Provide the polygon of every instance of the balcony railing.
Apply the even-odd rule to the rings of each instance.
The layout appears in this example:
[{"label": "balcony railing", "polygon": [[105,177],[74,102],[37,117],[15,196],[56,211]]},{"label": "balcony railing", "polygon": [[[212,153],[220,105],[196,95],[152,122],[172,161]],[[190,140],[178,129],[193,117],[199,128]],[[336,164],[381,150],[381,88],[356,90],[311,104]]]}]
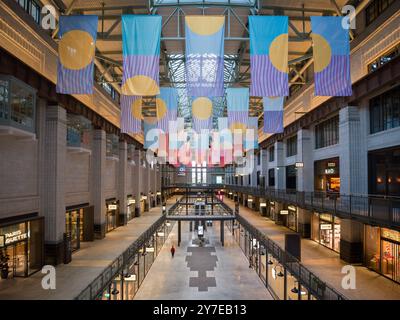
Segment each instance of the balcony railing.
[{"label": "balcony railing", "polygon": [[282,190],[270,188],[264,189],[258,187],[229,185],[225,185],[226,189],[276,201],[289,203],[305,209],[323,212],[329,212],[343,218],[354,219],[374,224],[391,227],[400,227],[400,197],[389,197],[373,195],[348,195],[335,193],[317,192],[305,192],[293,190]]}]

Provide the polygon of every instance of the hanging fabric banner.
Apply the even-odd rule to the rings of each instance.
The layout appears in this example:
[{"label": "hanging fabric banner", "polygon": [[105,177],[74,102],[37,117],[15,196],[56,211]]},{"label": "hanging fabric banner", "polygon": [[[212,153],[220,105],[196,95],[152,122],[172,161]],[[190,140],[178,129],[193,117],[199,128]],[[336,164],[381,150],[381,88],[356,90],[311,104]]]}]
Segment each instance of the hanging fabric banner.
[{"label": "hanging fabric banner", "polygon": [[98,17],[94,15],[82,15],[76,16],[72,15],[70,16],[60,16],[59,25],[59,33],[58,58],[57,79],[56,92],[64,94],[93,94],[94,66],[93,62],[95,54],[95,48],[97,33]]},{"label": "hanging fabric banner", "polygon": [[158,144],[159,130],[157,127],[157,117],[144,117],[143,121],[144,141],[144,149],[147,149],[152,148],[150,149],[155,150],[158,148]]},{"label": "hanging fabric banner", "polygon": [[169,124],[168,145],[168,160],[170,164],[177,164],[178,162],[178,151],[183,145],[186,137],[184,131],[184,118],[180,117],[175,121],[171,121]]},{"label": "hanging fabric banner", "polygon": [[223,163],[228,164],[232,163],[232,155],[233,143],[232,134],[228,127],[228,118],[226,117],[221,117],[219,118],[218,119],[218,128],[220,136],[221,158],[224,158]]},{"label": "hanging fabric banner", "polygon": [[263,97],[264,113],[264,120],[263,133],[283,133],[283,116],[284,112],[283,109],[284,97]]},{"label": "hanging fabric banner", "polygon": [[258,117],[249,117],[249,124],[247,130],[246,129],[245,146],[244,145],[245,151],[246,151],[258,149]]},{"label": "hanging fabric banner", "polygon": [[162,17],[155,15],[122,15],[123,65],[123,76],[121,88],[122,93],[126,95],[147,96],[154,96],[160,93],[159,84],[159,69],[160,47],[161,25]]},{"label": "hanging fabric banner", "polygon": [[228,124],[230,130],[242,130],[244,134],[244,131],[248,125],[249,100],[249,88],[229,88],[225,91],[227,91],[227,102]]},{"label": "hanging fabric banner", "polygon": [[288,96],[289,92],[288,79],[288,16],[249,16],[250,40],[250,58],[251,84],[250,91],[252,96],[257,96],[261,97],[270,96]]},{"label": "hanging fabric banner", "polygon": [[193,128],[196,132],[200,134],[202,130],[212,130],[212,120],[213,108],[213,104],[211,99],[206,97],[198,97],[193,100],[192,105],[192,110]]},{"label": "hanging fabric banner", "polygon": [[350,70],[350,55],[349,30],[342,27],[342,23],[343,17],[339,16],[312,16],[311,20],[314,64],[314,69],[315,95],[320,96],[352,96],[352,88]]},{"label": "hanging fabric banner", "polygon": [[167,87],[162,87],[159,94],[156,99],[156,106],[158,123],[158,128],[162,130],[165,134],[169,132],[169,121],[176,121],[177,117],[178,99],[177,92],[175,88]]},{"label": "hanging fabric banner", "polygon": [[121,111],[121,129],[122,133],[141,133],[141,122],[143,118],[142,115],[142,98],[135,96],[129,96],[121,95],[120,99]]},{"label": "hanging fabric banner", "polygon": [[185,16],[186,62],[185,61],[186,70],[186,82],[188,95],[192,97],[199,97],[203,96],[211,97],[224,95],[224,41],[225,16]]}]

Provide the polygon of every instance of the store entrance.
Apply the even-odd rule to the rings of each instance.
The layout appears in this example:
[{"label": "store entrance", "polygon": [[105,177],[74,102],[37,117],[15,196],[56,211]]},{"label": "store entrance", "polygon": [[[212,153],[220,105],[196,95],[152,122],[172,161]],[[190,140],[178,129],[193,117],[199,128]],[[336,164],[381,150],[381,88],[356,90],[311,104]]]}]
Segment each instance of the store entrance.
[{"label": "store entrance", "polygon": [[382,273],[389,278],[397,282],[400,282],[400,244],[398,243],[387,240],[382,240]]},{"label": "store entrance", "polygon": [[10,259],[8,263],[10,272],[13,277],[25,277],[28,275],[27,264],[27,241],[22,241],[9,246],[5,249]]}]

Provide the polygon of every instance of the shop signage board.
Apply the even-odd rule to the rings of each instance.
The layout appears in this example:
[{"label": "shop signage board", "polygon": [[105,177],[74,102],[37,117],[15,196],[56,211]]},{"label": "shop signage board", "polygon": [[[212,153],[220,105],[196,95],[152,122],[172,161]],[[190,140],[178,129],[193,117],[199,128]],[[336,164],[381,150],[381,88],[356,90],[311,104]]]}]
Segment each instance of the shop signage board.
[{"label": "shop signage board", "polygon": [[288,206],[288,209],[292,211],[296,211],[296,207],[294,206]]},{"label": "shop signage board", "polygon": [[382,228],[381,235],[384,238],[392,240],[398,242],[400,242],[400,232],[399,232],[392,230],[384,228]]},{"label": "shop signage board", "polygon": [[[29,238],[29,233],[23,232],[21,230],[18,230],[11,232],[4,235],[3,234],[4,239],[4,245],[6,246]],[[1,239],[0,241],[0,248],[1,246]]]},{"label": "shop signage board", "polygon": [[332,228],[332,224],[320,224],[320,229],[323,230],[331,230]]},{"label": "shop signage board", "polygon": [[303,168],[304,167],[304,163],[302,162],[296,162],[295,165],[296,168]]},{"label": "shop signage board", "polygon": [[328,168],[324,170],[325,174],[335,174],[335,169],[333,168]]},{"label": "shop signage board", "polygon": [[117,210],[117,205],[113,204],[109,204],[111,205],[108,205],[108,210]]},{"label": "shop signage board", "polygon": [[0,248],[4,247],[5,245],[5,236],[4,235],[0,235]]},{"label": "shop signage board", "polygon": [[289,214],[288,210],[280,210],[280,214],[283,215],[288,215]]}]

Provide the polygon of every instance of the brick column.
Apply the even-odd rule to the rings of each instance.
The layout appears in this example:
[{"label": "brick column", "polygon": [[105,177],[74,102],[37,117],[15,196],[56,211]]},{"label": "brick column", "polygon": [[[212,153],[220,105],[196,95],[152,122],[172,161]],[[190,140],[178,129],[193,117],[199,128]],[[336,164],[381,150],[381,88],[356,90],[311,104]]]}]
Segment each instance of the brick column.
[{"label": "brick column", "polygon": [[92,167],[92,203],[94,206],[94,231],[96,239],[101,239],[105,237],[106,229],[106,212],[105,193],[106,149],[106,134],[104,130],[98,129],[93,131]]},{"label": "brick column", "polygon": [[66,148],[66,111],[61,107],[57,105],[47,107],[46,111],[44,147],[45,152],[43,176],[43,187],[42,208],[45,219],[45,250],[46,264],[56,265],[63,262],[64,256],[65,211],[65,170]]},{"label": "brick column", "polygon": [[118,187],[119,213],[119,221],[120,225],[126,225],[127,221],[127,197],[128,193],[127,186],[127,175],[128,171],[127,166],[127,141],[119,141],[119,168]]}]

